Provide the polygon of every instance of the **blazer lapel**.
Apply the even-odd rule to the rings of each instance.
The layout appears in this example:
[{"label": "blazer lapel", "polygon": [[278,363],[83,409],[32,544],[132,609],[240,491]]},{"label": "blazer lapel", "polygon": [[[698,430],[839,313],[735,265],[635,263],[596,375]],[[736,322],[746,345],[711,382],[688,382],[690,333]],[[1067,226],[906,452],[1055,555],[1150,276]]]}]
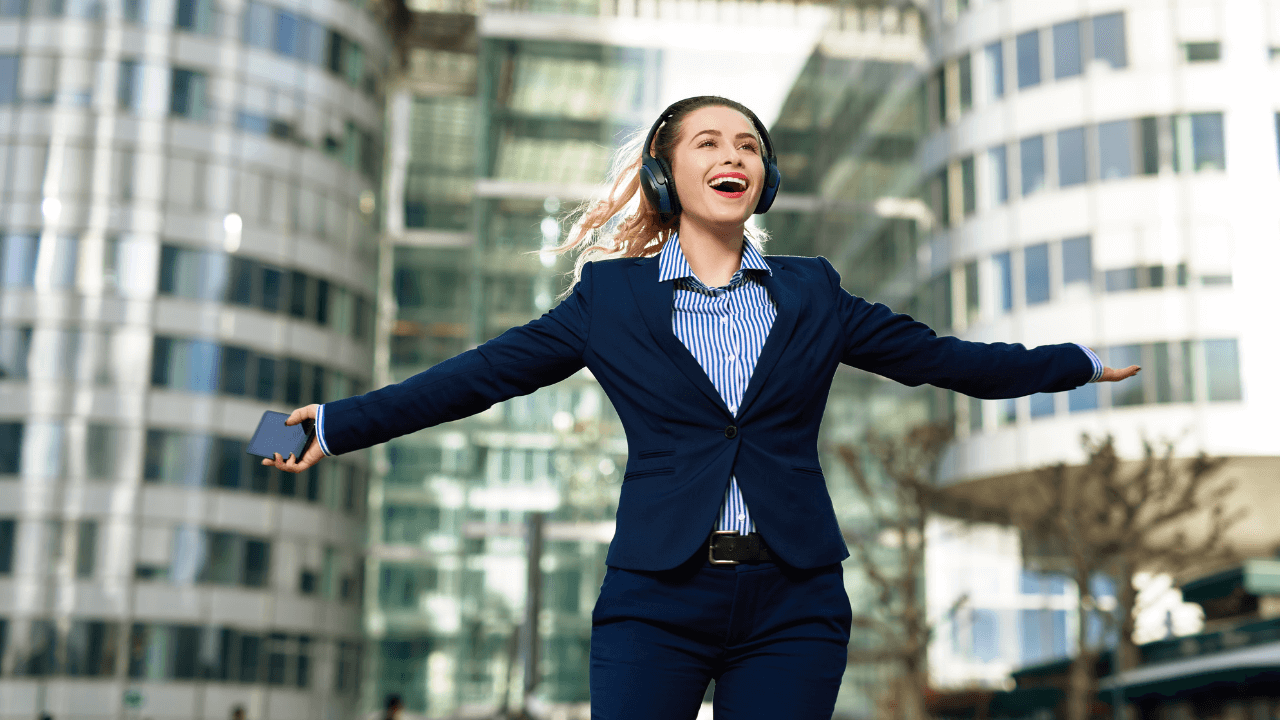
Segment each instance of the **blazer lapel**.
[{"label": "blazer lapel", "polygon": [[723,410],[726,416],[731,415],[723,399],[693,355],[675,335],[672,325],[674,290],[674,281],[658,282],[659,263],[655,257],[639,261],[630,267],[627,277],[638,307],[645,323],[658,345],[672,362],[689,381],[716,406]]},{"label": "blazer lapel", "polygon": [[773,268],[773,274],[762,273],[756,274],[776,305],[776,316],[739,406],[737,416],[742,417],[756,398],[784,352],[794,332],[800,311],[801,296],[789,287],[792,276],[782,263],[766,258]]}]

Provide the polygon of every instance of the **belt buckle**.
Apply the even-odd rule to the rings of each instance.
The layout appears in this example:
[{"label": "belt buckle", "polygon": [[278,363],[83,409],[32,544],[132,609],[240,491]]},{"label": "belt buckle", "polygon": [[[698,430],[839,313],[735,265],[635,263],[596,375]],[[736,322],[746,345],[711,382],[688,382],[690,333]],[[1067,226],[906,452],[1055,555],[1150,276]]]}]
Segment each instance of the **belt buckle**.
[{"label": "belt buckle", "polygon": [[742,562],[734,560],[719,560],[714,557],[714,539],[717,535],[736,536],[741,534],[735,530],[716,530],[712,532],[710,540],[708,544],[708,557],[711,564],[716,565],[738,565]]}]

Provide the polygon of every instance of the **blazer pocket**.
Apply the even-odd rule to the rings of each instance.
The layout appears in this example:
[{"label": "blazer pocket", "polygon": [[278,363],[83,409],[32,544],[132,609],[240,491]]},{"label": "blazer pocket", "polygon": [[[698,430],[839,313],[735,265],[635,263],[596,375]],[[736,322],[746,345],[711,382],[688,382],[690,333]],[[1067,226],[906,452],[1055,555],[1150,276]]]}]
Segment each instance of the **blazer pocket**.
[{"label": "blazer pocket", "polygon": [[637,452],[637,457],[641,459],[647,459],[674,455],[674,449],[659,449],[655,450],[645,450]]},{"label": "blazer pocket", "polygon": [[791,471],[799,472],[821,476],[823,476],[823,472],[820,468],[800,467],[793,467]]},{"label": "blazer pocket", "polygon": [[624,482],[638,478],[659,475],[668,475],[674,473],[674,468],[660,468],[656,469],[648,469],[629,472],[624,475]]}]

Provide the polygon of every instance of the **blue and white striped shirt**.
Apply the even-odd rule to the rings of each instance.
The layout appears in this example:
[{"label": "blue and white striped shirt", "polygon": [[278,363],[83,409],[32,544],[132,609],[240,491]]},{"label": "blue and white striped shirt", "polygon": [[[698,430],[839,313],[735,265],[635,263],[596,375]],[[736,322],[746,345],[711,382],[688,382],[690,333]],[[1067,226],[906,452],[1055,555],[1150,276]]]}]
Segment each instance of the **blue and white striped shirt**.
[{"label": "blue and white striped shirt", "polygon": [[[673,235],[659,254],[659,282],[675,280],[672,319],[674,333],[696,359],[732,413],[736,413],[776,316],[776,306],[764,287],[754,275],[758,272],[772,273],[760,252],[744,241],[740,268],[724,287],[709,288],[698,279],[689,265],[678,242],[678,235]],[[715,528],[746,533],[755,531],[755,526],[735,478],[731,475]]]}]

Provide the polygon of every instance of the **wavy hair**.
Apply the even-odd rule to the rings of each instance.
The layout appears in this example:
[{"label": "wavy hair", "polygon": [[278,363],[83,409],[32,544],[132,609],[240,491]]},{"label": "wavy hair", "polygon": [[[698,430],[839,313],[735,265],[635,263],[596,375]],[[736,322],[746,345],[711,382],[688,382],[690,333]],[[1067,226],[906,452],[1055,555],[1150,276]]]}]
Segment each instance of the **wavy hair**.
[{"label": "wavy hair", "polygon": [[[650,128],[642,128],[627,139],[613,156],[606,182],[607,193],[585,202],[569,213],[570,232],[565,242],[552,250],[557,253],[577,253],[573,273],[573,282],[565,292],[565,297],[581,277],[582,268],[588,261],[630,257],[645,257],[658,254],[679,227],[680,213],[665,220],[640,189],[639,172],[644,154],[649,149],[643,147]],[[726,107],[739,111],[752,120],[757,119],[753,112],[738,102],[720,96],[697,96],[682,100],[672,105],[670,118],[658,129],[653,142],[655,154],[670,163],[673,151],[682,131],[683,121],[692,112],[707,107]],[[762,229],[747,227],[746,240],[762,251],[767,235]]]}]

